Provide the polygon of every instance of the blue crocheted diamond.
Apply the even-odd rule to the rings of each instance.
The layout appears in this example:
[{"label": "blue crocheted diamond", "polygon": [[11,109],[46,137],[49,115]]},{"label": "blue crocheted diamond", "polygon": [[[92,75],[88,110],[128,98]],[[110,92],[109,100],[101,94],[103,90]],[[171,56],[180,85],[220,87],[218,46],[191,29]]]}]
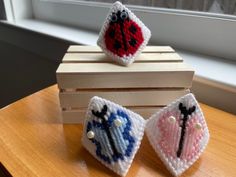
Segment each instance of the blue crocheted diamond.
[{"label": "blue crocheted diamond", "polygon": [[[130,130],[132,125],[130,119],[127,114],[123,111],[122,110],[118,110],[115,112],[110,113],[108,120],[102,120],[102,118],[99,118],[100,121],[93,120],[93,121],[87,123],[87,127],[86,132],[92,131],[95,132],[95,135],[100,135],[95,137],[97,138],[90,139],[96,146],[96,155],[104,161],[104,162],[111,163],[112,161],[117,162],[118,159],[123,160],[124,160],[124,156],[130,156],[134,146],[133,146],[135,142],[135,138],[134,137],[130,135]],[[117,118],[118,119],[122,122],[121,126],[117,127],[114,122]],[[105,104],[103,108],[107,107]]]},{"label": "blue crocheted diamond", "polygon": [[84,147],[97,159],[106,166],[118,174],[124,176],[127,172],[140,145],[144,132],[146,121],[139,115],[119,105],[104,99],[97,97],[93,97],[90,102],[86,117],[85,124],[82,141]]}]

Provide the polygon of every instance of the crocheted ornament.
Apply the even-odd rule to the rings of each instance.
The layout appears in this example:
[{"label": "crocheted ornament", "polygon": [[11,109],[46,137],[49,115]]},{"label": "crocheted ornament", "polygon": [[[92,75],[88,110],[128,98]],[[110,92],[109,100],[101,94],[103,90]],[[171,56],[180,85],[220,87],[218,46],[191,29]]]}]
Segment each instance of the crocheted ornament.
[{"label": "crocheted ornament", "polygon": [[118,1],[113,4],[101,30],[99,36],[97,43],[107,55],[117,62],[123,65],[128,65],[132,63],[137,55],[140,54],[143,49],[147,44],[151,36],[151,32],[131,11],[119,2]]},{"label": "crocheted ornament", "polygon": [[177,176],[181,174],[193,164],[199,157],[201,155],[207,144],[209,139],[209,135],[208,128],[206,123],[202,112],[193,94],[187,94],[181,98],[166,107],[152,116],[147,122],[145,131],[151,144],[154,149],[166,166],[171,173],[175,176]]},{"label": "crocheted ornament", "polygon": [[146,121],[139,115],[121,106],[107,100],[97,97],[93,97],[90,102],[88,109],[84,126],[82,141],[83,146],[97,159],[106,166],[121,176],[125,176],[128,171],[130,167],[134,157],[139,147],[144,133]]}]

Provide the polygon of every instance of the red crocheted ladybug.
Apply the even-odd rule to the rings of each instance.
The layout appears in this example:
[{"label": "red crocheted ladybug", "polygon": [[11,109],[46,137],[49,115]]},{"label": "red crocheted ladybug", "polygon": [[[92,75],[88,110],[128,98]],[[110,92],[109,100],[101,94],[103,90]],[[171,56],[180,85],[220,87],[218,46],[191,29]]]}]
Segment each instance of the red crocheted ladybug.
[{"label": "red crocheted ladybug", "polygon": [[119,2],[113,3],[113,5],[108,16],[100,33],[99,38],[97,43],[103,50],[106,54],[114,60],[123,65],[127,65],[133,62],[135,58],[142,50],[146,45],[151,35],[150,31],[133,13]]}]

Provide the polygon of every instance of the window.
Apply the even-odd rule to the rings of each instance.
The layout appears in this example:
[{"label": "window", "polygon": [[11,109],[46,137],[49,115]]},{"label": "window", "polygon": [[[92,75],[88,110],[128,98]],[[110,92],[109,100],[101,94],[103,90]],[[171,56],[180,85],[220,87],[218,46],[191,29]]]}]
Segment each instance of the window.
[{"label": "window", "polygon": [[[121,0],[122,4],[137,5],[141,6],[158,7],[165,8],[178,9],[196,11],[208,12],[215,13],[223,14],[236,15],[236,1],[234,0]],[[81,0],[84,1],[89,1],[100,2],[109,3],[113,3],[117,0]]]},{"label": "window", "polygon": [[[236,37],[235,33],[236,29],[236,25],[235,6],[236,0],[151,0],[123,0],[123,3],[128,4],[128,7],[151,29],[152,33],[151,44],[162,45],[170,45],[176,48],[223,58],[236,60],[236,54],[235,50],[236,42]],[[6,13],[7,17],[10,17],[16,21],[22,19],[33,18],[37,20],[55,23],[73,27],[92,31],[98,33],[110,7],[109,3],[115,0],[23,0],[19,1],[15,0],[4,0],[4,2],[10,6],[14,12],[13,15]]]},{"label": "window", "polygon": [[[205,54],[215,56],[231,59],[236,59],[236,54],[235,50],[236,42],[236,37],[235,33],[236,29],[236,16],[221,14],[190,11],[185,11],[177,9],[159,8],[153,7],[128,5],[134,12],[152,31],[152,36],[151,43],[154,44],[163,45],[167,44],[177,48]],[[106,16],[110,6],[110,3],[104,3],[91,1],[67,0],[33,0],[33,9],[35,18],[45,21],[50,21],[66,25],[69,25],[98,32]],[[137,3],[146,2],[180,2],[187,2],[187,0],[142,0],[127,0],[123,2],[133,2]],[[217,2],[220,0],[212,0],[212,2]],[[108,0],[102,0],[107,2],[111,2]],[[198,2],[193,0],[190,2]]]}]

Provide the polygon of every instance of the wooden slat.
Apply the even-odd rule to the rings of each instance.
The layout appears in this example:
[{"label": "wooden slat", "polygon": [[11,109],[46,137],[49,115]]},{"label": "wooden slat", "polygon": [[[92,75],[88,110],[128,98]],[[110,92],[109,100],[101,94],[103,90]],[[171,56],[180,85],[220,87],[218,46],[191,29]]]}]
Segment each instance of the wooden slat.
[{"label": "wooden slat", "polygon": [[147,90],[142,90],[134,91],[136,90],[128,91],[125,90],[121,91],[90,91],[68,92],[63,92],[59,93],[59,95],[61,107],[66,108],[79,108],[88,106],[88,104],[90,100],[93,96],[98,96],[115,102],[121,105],[126,106],[161,106],[169,104],[169,103],[178,98],[190,92],[189,91],[188,89],[169,90],[165,90],[145,89]]},{"label": "wooden slat", "polygon": [[[64,63],[108,63],[113,63],[113,60],[112,60],[104,54],[102,53],[66,53],[62,61]],[[135,61],[136,63],[141,62],[181,62],[184,60],[176,53],[143,53],[138,56]]]},{"label": "wooden slat", "polygon": [[65,64],[64,63],[60,65],[57,71],[57,79],[59,88],[145,88],[174,87],[188,88],[191,87],[192,80],[194,72],[192,68],[187,65],[183,63],[179,62],[180,63],[134,63],[128,67],[125,67],[109,63],[87,63]]},{"label": "wooden slat", "polygon": [[[100,47],[96,46],[88,46],[76,45],[72,45],[68,48],[67,52],[72,53],[72,52],[75,53],[79,52],[81,53],[85,52],[86,53],[90,52],[91,53],[101,53],[102,51]],[[172,48],[169,46],[147,46],[147,48],[146,46],[142,52],[145,53],[155,53],[159,52],[157,53],[168,52],[174,52],[173,48]]]},{"label": "wooden slat", "polygon": [[[79,123],[83,123],[86,116],[86,113],[87,109],[79,109],[75,110],[62,110],[63,119],[63,123],[75,124]],[[160,109],[164,107],[126,107],[129,109],[139,114],[144,118],[147,119],[153,114],[160,110]]]}]

